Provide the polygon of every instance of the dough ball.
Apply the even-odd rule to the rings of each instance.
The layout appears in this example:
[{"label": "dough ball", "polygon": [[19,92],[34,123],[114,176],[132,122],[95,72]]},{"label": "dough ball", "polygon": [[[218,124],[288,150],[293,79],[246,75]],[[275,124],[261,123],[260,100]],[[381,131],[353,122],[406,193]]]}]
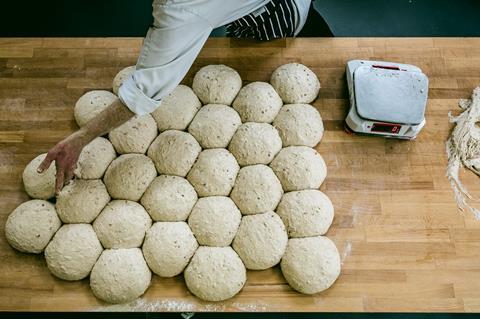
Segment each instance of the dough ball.
[{"label": "dough ball", "polygon": [[104,179],[105,184],[111,197],[115,199],[123,199],[135,201],[139,200],[149,185],[157,175],[154,164],[151,159],[144,155],[138,154],[124,154],[115,159],[108,168],[105,174]]},{"label": "dough ball", "polygon": [[197,200],[197,194],[191,184],[183,177],[167,175],[160,175],[154,179],[143,195],[141,202],[152,218],[156,221],[172,221],[185,221],[188,217]]},{"label": "dough ball", "polygon": [[193,136],[185,132],[173,130],[169,130],[162,133],[154,140],[149,149],[147,154],[152,159],[159,174],[173,175],[185,177],[193,165],[201,150],[200,146]]},{"label": "dough ball", "polygon": [[188,263],[198,247],[198,243],[188,225],[184,222],[157,222],[148,230],[143,247],[143,252],[146,260],[151,270],[156,274],[162,277],[173,277],[183,272]]},{"label": "dough ball", "polygon": [[71,281],[80,280],[88,276],[92,268],[102,252],[103,248],[94,231],[90,224],[66,224],[61,227],[47,246],[45,250],[45,257],[48,267],[52,274],[62,279]]},{"label": "dough ball", "polygon": [[96,297],[110,303],[124,303],[132,301],[138,298],[146,291],[150,284],[151,280],[151,272],[147,265],[140,249],[138,248],[132,248],[128,249],[118,249],[104,250],[100,257],[94,266],[90,278],[90,286],[93,292]]},{"label": "dough ball", "polygon": [[197,160],[188,174],[187,178],[193,186],[200,197],[217,195],[222,196],[228,196],[235,182],[235,178],[240,168],[235,158],[230,152],[225,149],[209,149],[201,152],[199,155]]},{"label": "dough ball", "polygon": [[221,247],[230,245],[237,232],[241,219],[241,213],[234,203],[229,197],[219,196],[213,196],[200,198],[195,205],[188,219],[188,223],[200,245]]},{"label": "dough ball", "polygon": [[116,153],[111,143],[106,139],[102,137],[97,137],[83,148],[79,157],[75,171],[75,176],[82,179],[98,179],[102,178],[106,170],[110,164],[116,157]]},{"label": "dough ball", "polygon": [[203,103],[206,104],[212,103],[219,104],[231,105],[242,86],[242,81],[240,76],[237,71],[225,65],[209,65],[204,67],[203,67],[195,74],[192,85],[193,90]]},{"label": "dough ball", "polygon": [[253,82],[248,84],[241,89],[233,103],[233,107],[240,115],[242,122],[272,123],[274,119],[277,115],[283,104],[282,100],[276,91],[269,83],[261,82]]},{"label": "dough ball", "polygon": [[285,192],[308,189],[318,189],[326,177],[327,173],[327,167],[322,157],[318,152],[311,148],[303,146],[291,146],[281,150],[272,162],[270,166],[278,177],[282,185]]},{"label": "dough ball", "polygon": [[45,153],[38,156],[31,161],[25,168],[22,176],[24,187],[28,195],[33,198],[40,199],[48,199],[54,197],[55,193],[55,189],[56,169],[55,162],[52,162],[49,168],[42,173],[38,173],[37,170],[38,167],[45,158],[47,154]]},{"label": "dough ball", "polygon": [[149,113],[141,116],[135,116],[131,119],[113,130],[109,134],[109,139],[119,154],[136,153],[144,154],[152,142],[157,136],[157,126],[155,121]]},{"label": "dough ball", "polygon": [[297,63],[289,63],[279,67],[272,73],[270,82],[282,99],[284,103],[310,103],[315,100],[318,95],[320,88],[320,83],[314,72],[304,65]]},{"label": "dough ball", "polygon": [[41,253],[45,248],[55,233],[61,227],[61,222],[56,212],[54,205],[49,202],[42,200],[31,200],[21,204],[16,208],[12,212],[8,217],[5,226],[5,232],[6,238],[12,247],[22,252],[31,253]]},{"label": "dough ball", "polygon": [[178,85],[170,94],[162,99],[158,108],[151,113],[157,124],[160,131],[173,130],[186,130],[186,129],[202,105],[198,98],[192,90],[192,89],[184,85]]},{"label": "dough ball", "polygon": [[307,237],[323,235],[327,232],[332,223],[334,215],[334,208],[329,198],[323,192],[316,190],[304,190],[291,192],[284,194],[277,208],[277,213],[282,219],[287,229],[289,237]]},{"label": "dough ball", "polygon": [[115,77],[114,77],[112,85],[113,91],[117,96],[118,94],[119,88],[127,78],[129,78],[134,72],[136,68],[136,66],[129,66],[119,71]]},{"label": "dough ball", "polygon": [[187,267],[184,274],[186,284],[188,288],[193,294],[201,299],[209,301],[219,301],[229,299],[238,293],[243,287],[246,281],[246,270],[244,265],[234,250],[230,247],[207,247],[203,246],[198,248],[190,263]]},{"label": "dough ball", "polygon": [[203,148],[226,148],[235,132],[241,124],[240,118],[237,112],[229,106],[216,104],[208,104],[201,108],[193,120],[188,129],[189,133],[193,135]]},{"label": "dough ball", "polygon": [[241,125],[234,135],[229,145],[229,149],[235,157],[240,165],[243,166],[258,164],[269,164],[282,147],[282,141],[277,130],[269,124],[265,123],[256,123],[250,122]]},{"label": "dough ball", "polygon": [[273,123],[274,126],[280,134],[284,147],[291,146],[305,146],[314,147],[319,143],[323,135],[324,129],[322,119],[319,112],[312,106],[307,104],[291,104],[283,106]]},{"label": "dough ball", "polygon": [[243,217],[237,234],[233,242],[233,248],[241,258],[247,269],[258,270],[268,269],[279,263],[286,249],[288,238],[284,224],[278,215],[273,212],[266,212],[266,213],[247,216]]},{"label": "dough ball", "polygon": [[263,213],[275,209],[281,198],[283,193],[282,187],[280,182],[271,169],[267,166],[258,164],[260,165],[247,166],[240,169],[233,189],[230,196],[240,210],[245,215]]},{"label": "dough ball", "polygon": [[79,99],[76,103],[74,109],[74,117],[79,127],[83,126],[98,115],[102,111],[115,101],[117,100],[117,96],[109,91],[99,90],[94,90],[86,93],[82,96]]},{"label": "dough ball", "polygon": [[61,220],[65,223],[91,223],[100,213],[110,200],[110,197],[105,186],[102,181],[98,179],[92,180],[88,180],[74,179],[60,191],[57,197],[56,206],[57,212]]},{"label": "dough ball", "polygon": [[142,245],[146,231],[152,226],[152,221],[149,215],[141,205],[135,202],[126,200],[114,200],[107,204],[107,205],[93,223],[93,227],[98,237],[104,248],[110,249],[129,248],[137,248]]},{"label": "dough ball", "polygon": [[281,270],[286,280],[293,289],[305,294],[314,294],[325,290],[331,286],[339,276],[341,268],[341,263],[339,253],[334,243],[326,237],[320,236],[316,237],[296,238],[289,239],[286,250],[281,262]]}]

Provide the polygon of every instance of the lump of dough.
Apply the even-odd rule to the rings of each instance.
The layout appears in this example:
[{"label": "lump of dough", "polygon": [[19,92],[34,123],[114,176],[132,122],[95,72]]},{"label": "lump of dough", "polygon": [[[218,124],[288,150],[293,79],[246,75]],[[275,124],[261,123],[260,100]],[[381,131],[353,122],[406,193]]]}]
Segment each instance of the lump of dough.
[{"label": "lump of dough", "polygon": [[324,129],[322,119],[319,112],[312,106],[307,104],[289,104],[283,106],[273,123],[274,127],[278,130],[283,143],[283,147],[292,146],[305,146],[314,147],[319,143],[323,135]]},{"label": "lump of dough", "polygon": [[198,243],[188,225],[184,222],[157,222],[148,230],[143,247],[143,253],[150,269],[156,274],[162,277],[172,277],[182,273],[198,247]]},{"label": "lump of dough", "polygon": [[197,200],[197,194],[191,184],[183,177],[168,175],[160,175],[154,179],[143,195],[141,202],[154,221],[172,221],[185,221],[188,217]]},{"label": "lump of dough", "polygon": [[236,234],[241,220],[241,213],[234,203],[229,197],[219,196],[208,197],[200,198],[195,205],[188,219],[188,223],[200,245],[221,247],[230,245]]},{"label": "lump of dough", "polygon": [[314,294],[325,290],[331,286],[339,276],[341,268],[341,263],[339,253],[334,243],[326,237],[321,236],[316,237],[294,238],[289,239],[286,250],[281,262],[281,270],[286,280],[293,289],[305,294]]},{"label": "lump of dough", "polygon": [[40,199],[47,199],[52,198],[55,194],[55,187],[56,169],[55,162],[52,162],[48,169],[41,173],[37,173],[37,168],[45,158],[47,154],[45,153],[38,156],[31,161],[25,168],[23,172],[22,176],[24,187],[28,195],[33,198]]},{"label": "lump of dough", "polygon": [[175,130],[169,130],[162,133],[154,140],[149,149],[147,154],[152,159],[159,174],[173,175],[185,177],[193,165],[198,156],[201,151],[201,147],[194,137],[188,133]]},{"label": "lump of dough", "polygon": [[320,88],[320,82],[314,72],[304,65],[297,63],[288,63],[290,64],[285,64],[279,67],[272,73],[270,82],[282,99],[284,103],[288,104],[299,103],[312,103],[318,95]]},{"label": "lump of dough", "polygon": [[104,248],[108,249],[131,248],[136,248],[142,246],[146,231],[152,226],[152,221],[149,215],[143,207],[143,206],[135,202],[126,200],[113,200],[105,207],[93,223],[93,227],[98,237]]},{"label": "lump of dough", "polygon": [[200,197],[220,195],[218,196],[228,196],[235,182],[235,178],[240,168],[235,158],[230,152],[225,149],[207,149],[200,153],[197,160],[188,174],[187,178],[193,186]]},{"label": "lump of dough", "polygon": [[86,93],[82,96],[79,99],[76,103],[74,109],[74,117],[79,127],[81,127],[94,118],[102,111],[115,101],[117,100],[117,96],[109,91],[99,90],[94,90]]},{"label": "lump of dough", "polygon": [[8,217],[5,226],[5,231],[6,239],[12,247],[22,252],[31,253],[41,253],[45,248],[55,233],[61,227],[61,222],[56,212],[55,207],[52,203],[42,200],[31,200],[21,204],[16,208],[12,212]]},{"label": "lump of dough", "polygon": [[75,171],[75,176],[82,179],[98,179],[102,178],[106,170],[110,164],[116,157],[116,153],[111,143],[106,139],[102,137],[97,137],[83,148],[80,154]]},{"label": "lump of dough", "polygon": [[80,280],[88,276],[98,258],[102,252],[103,248],[94,231],[90,224],[66,224],[61,227],[47,246],[45,250],[45,257],[48,267],[52,274],[62,279],[71,281]]},{"label": "lump of dough", "polygon": [[203,106],[194,118],[188,129],[189,133],[193,135],[203,148],[226,148],[232,137],[237,129],[241,124],[240,118],[237,112],[229,106],[216,104],[209,104],[204,106]]},{"label": "lump of dough", "polygon": [[242,81],[240,76],[237,71],[225,65],[208,65],[203,67],[195,74],[192,85],[193,90],[204,104],[210,104],[208,103],[231,105],[242,86]]},{"label": "lump of dough", "polygon": [[240,115],[242,122],[272,123],[274,119],[277,115],[283,104],[282,100],[276,91],[269,83],[263,82],[253,82],[248,84],[241,89],[233,103],[233,107]]},{"label": "lump of dough", "polygon": [[202,105],[198,98],[189,86],[182,85],[178,85],[171,93],[162,99],[158,108],[154,111],[151,114],[155,120],[160,131],[172,130],[186,130],[186,129]]},{"label": "lump of dough", "polygon": [[230,196],[242,213],[243,215],[256,214],[274,210],[282,197],[283,192],[282,187],[280,182],[272,170],[267,166],[259,164],[260,165],[247,166],[240,169],[232,191]]},{"label": "lump of dough", "polygon": [[269,164],[282,147],[282,141],[277,130],[269,124],[265,123],[257,123],[249,122],[241,125],[234,135],[229,145],[229,150],[235,157],[240,165],[243,166],[258,164]]},{"label": "lump of dough", "polygon": [[284,148],[279,152],[270,165],[282,184],[284,192],[308,189],[318,189],[326,177],[327,173],[327,167],[322,157],[318,152],[311,148],[303,146],[293,146]]},{"label": "lump of dough", "polygon": [[100,257],[93,267],[90,277],[90,286],[93,292],[96,297],[109,303],[124,303],[132,301],[138,298],[146,291],[150,284],[151,280],[151,272],[147,265],[140,249],[138,248],[132,248],[128,249],[112,249],[104,250]]},{"label": "lump of dough", "polygon": [[153,140],[157,137],[157,126],[155,121],[149,113],[141,116],[135,116],[109,133],[109,138],[115,149],[119,154],[136,153],[144,154]]},{"label": "lump of dough", "polygon": [[104,179],[105,184],[111,197],[115,199],[123,199],[135,201],[139,200],[149,185],[157,175],[154,164],[151,159],[144,155],[140,154],[124,154],[115,159],[108,168],[105,174]]},{"label": "lump of dough", "polygon": [[128,78],[132,75],[136,68],[136,66],[128,66],[118,72],[116,76],[114,77],[112,85],[113,92],[117,95],[118,95],[119,88],[127,78]]},{"label": "lump of dough", "polygon": [[185,270],[184,276],[187,287],[194,295],[201,299],[209,301],[219,301],[231,298],[239,292],[243,287],[246,281],[246,270],[244,265],[239,257],[231,247],[212,247],[201,246],[197,250],[191,261]]}]

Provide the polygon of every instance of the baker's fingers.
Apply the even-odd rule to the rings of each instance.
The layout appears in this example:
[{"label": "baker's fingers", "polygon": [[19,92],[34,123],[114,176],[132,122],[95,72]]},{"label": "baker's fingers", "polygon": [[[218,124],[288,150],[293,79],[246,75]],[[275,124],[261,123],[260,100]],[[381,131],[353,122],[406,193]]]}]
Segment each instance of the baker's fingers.
[{"label": "baker's fingers", "polygon": [[59,167],[57,164],[56,180],[55,185],[55,193],[57,196],[63,187],[64,180],[65,176],[65,173],[63,167]]},{"label": "baker's fingers", "polygon": [[50,167],[51,164],[54,159],[54,157],[53,153],[49,152],[48,152],[46,157],[45,158],[38,167],[37,170],[38,173],[41,173]]},{"label": "baker's fingers", "polygon": [[64,184],[67,184],[73,179],[74,175],[74,169],[73,167],[68,169],[65,172],[65,177]]}]

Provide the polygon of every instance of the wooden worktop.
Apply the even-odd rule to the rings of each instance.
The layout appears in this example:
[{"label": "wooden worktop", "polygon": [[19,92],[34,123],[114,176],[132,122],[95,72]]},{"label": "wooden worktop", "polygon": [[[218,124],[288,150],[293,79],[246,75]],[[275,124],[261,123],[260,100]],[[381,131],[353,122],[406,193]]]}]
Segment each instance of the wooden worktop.
[{"label": "wooden worktop", "polygon": [[[16,206],[29,198],[23,190],[21,174],[26,164],[39,153],[45,152],[60,139],[76,129],[73,114],[74,103],[84,92],[94,89],[111,89],[112,78],[121,68],[135,63],[143,39],[49,39],[0,39],[0,230],[0,310],[126,310],[149,311],[384,311],[467,312],[480,311],[480,223],[469,214],[462,215],[457,209],[451,189],[445,176],[446,160],[444,144],[451,128],[447,114],[451,110],[458,114],[457,99],[469,97],[474,87],[480,84],[480,39],[456,38],[380,38],[286,39],[265,43],[257,43],[219,38],[209,40],[184,82],[191,83],[192,74],[203,65],[224,63],[238,70],[244,81],[268,81],[270,73],[281,64],[294,61],[305,64],[316,73],[322,84],[319,97],[314,104],[322,114],[326,130],[318,149],[328,165],[328,176],[321,188],[333,200],[336,215],[328,235],[338,245],[343,261],[342,274],[332,288],[320,294],[309,296],[297,293],[287,285],[278,268],[264,271],[249,271],[247,284],[239,295],[229,301],[217,303],[202,302],[187,291],[182,277],[163,279],[154,276],[151,287],[140,300],[129,306],[108,306],[95,298],[89,288],[88,279],[78,282],[65,282],[50,275],[43,257],[15,252],[7,243],[3,231],[7,216]],[[344,66],[349,59],[366,59],[387,60],[418,65],[428,75],[430,82],[429,100],[426,115],[427,125],[416,140],[404,141],[347,135],[343,130],[343,123],[348,107]],[[465,185],[480,196],[478,178],[465,173]]]}]

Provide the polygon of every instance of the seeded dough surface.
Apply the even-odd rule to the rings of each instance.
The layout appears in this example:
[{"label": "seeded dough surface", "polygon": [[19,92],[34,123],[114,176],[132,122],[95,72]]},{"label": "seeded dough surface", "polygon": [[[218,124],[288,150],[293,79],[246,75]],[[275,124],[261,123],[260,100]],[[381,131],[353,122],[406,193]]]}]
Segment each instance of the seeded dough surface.
[{"label": "seeded dough surface", "polygon": [[109,134],[109,138],[115,149],[119,154],[136,153],[144,154],[147,150],[151,143],[157,136],[157,126],[155,121],[149,113],[141,116],[134,116],[134,117],[118,127],[112,130]]},{"label": "seeded dough surface", "polygon": [[219,104],[231,105],[237,94],[240,90],[242,85],[242,81],[240,76],[237,71],[225,65],[208,65],[203,67],[195,74],[192,85],[192,89],[204,104],[214,103]]},{"label": "seeded dough surface", "polygon": [[116,157],[116,153],[114,148],[108,140],[102,137],[97,137],[83,148],[80,154],[75,171],[75,176],[82,179],[98,179],[102,178],[106,170],[110,164]]},{"label": "seeded dough surface", "polygon": [[54,197],[55,193],[55,181],[56,169],[55,162],[52,162],[48,169],[41,173],[37,173],[37,168],[45,158],[47,154],[45,153],[34,158],[25,168],[22,175],[23,182],[25,190],[30,197],[38,199],[48,199]]},{"label": "seeded dough surface", "polygon": [[314,72],[304,65],[297,63],[288,63],[290,64],[285,64],[279,67],[272,73],[270,81],[271,84],[279,94],[285,104],[304,103],[310,103],[314,101],[318,95],[320,88],[320,82]]},{"label": "seeded dough surface", "polygon": [[82,127],[83,126],[98,115],[102,111],[107,108],[110,104],[117,100],[117,96],[109,91],[101,90],[94,90],[86,93],[82,96],[79,99],[76,103],[74,109],[74,116],[78,126]]}]

